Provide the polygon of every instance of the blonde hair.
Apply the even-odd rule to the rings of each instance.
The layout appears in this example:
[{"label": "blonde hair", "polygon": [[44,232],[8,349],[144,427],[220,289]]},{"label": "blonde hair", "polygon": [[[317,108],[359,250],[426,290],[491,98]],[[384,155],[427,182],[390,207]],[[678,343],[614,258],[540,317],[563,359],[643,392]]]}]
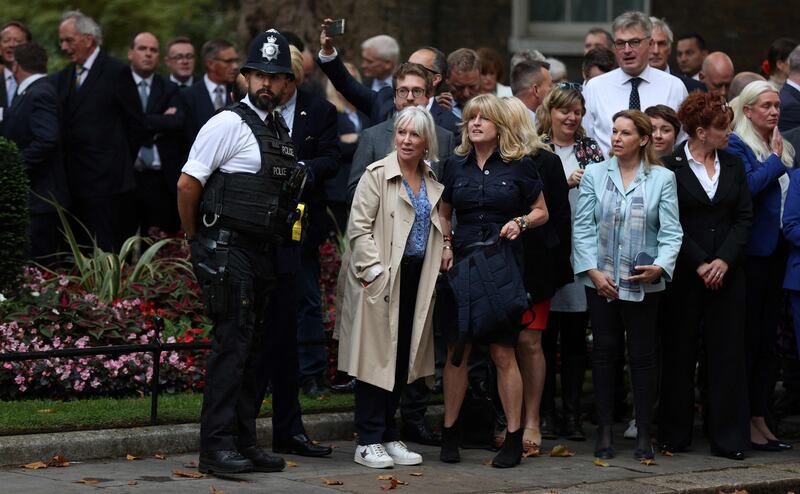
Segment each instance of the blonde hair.
[{"label": "blonde hair", "polygon": [[[779,93],[768,81],[753,81],[744,88],[738,97],[734,98],[730,103],[734,111],[733,130],[753,152],[759,161],[765,161],[772,152],[769,143],[757,131],[751,121],[744,113],[744,108],[753,105],[762,94],[769,91]],[[786,167],[792,167],[795,153],[794,147],[784,139],[781,160]]]},{"label": "blonde hair", "polygon": [[529,115],[529,110],[522,101],[515,97],[503,97],[502,102],[506,105],[508,112],[508,118],[511,129],[515,129],[521,141],[527,148],[527,154],[534,155],[543,149],[549,151],[549,147],[544,143],[537,133]]},{"label": "blonde hair", "polygon": [[[653,128],[652,123],[649,116],[638,110],[623,110],[615,114],[612,119],[613,123],[619,118],[625,118],[632,121],[637,132],[640,137],[648,136],[648,140],[646,144],[640,147],[639,154],[639,159],[644,162],[644,170],[646,174],[651,166],[661,166],[663,165],[655,151],[652,138]],[[610,151],[610,155],[613,156],[613,147]]]},{"label": "blonde hair", "polygon": [[305,75],[303,65],[303,59],[302,52],[298,48],[293,45],[289,45],[290,52],[291,56],[291,60],[292,70],[295,80],[298,85],[302,83]]},{"label": "blonde hair", "polygon": [[527,154],[527,146],[522,142],[517,134],[512,131],[508,119],[506,107],[498,97],[492,94],[481,94],[468,101],[462,113],[461,132],[461,142],[456,149],[455,153],[462,156],[469,154],[473,150],[473,145],[469,138],[467,122],[479,114],[484,118],[490,121],[496,126],[498,139],[497,148],[502,159],[507,162],[520,159]]},{"label": "blonde hair", "polygon": [[[585,100],[582,95],[580,88],[569,83],[562,83],[554,86],[552,90],[546,95],[542,103],[536,111],[538,132],[543,136],[551,136],[552,132],[552,122],[551,111],[571,107],[576,103],[580,103],[581,107],[581,114],[585,116],[586,110]],[[582,125],[578,125],[574,135],[575,140],[577,141],[585,136],[585,131]]]},{"label": "blonde hair", "polygon": [[[336,89],[332,82],[328,80],[325,87],[326,99],[335,106],[338,112],[343,112],[348,105],[344,97]],[[362,80],[361,76],[357,68],[352,64],[346,61],[344,64],[348,71],[356,81],[361,82]]]},{"label": "blonde hair", "polygon": [[[438,145],[433,118],[429,112],[425,108],[417,106],[411,106],[404,109],[397,114],[394,120],[394,129],[395,133],[399,130],[410,124],[414,132],[418,133],[425,141],[427,148],[424,158],[433,161],[438,161]],[[393,150],[395,147],[395,143],[393,139]]]}]

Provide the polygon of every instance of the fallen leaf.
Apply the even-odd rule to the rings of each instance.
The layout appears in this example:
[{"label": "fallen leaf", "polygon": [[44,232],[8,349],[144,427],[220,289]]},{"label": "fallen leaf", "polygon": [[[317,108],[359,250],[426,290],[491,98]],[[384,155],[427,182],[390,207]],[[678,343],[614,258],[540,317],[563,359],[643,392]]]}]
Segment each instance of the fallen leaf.
[{"label": "fallen leaf", "polygon": [[396,478],[392,477],[389,479],[391,480],[390,484],[380,486],[383,491],[387,491],[396,489],[398,485],[398,482]]},{"label": "fallen leaf", "polygon": [[331,486],[332,485],[343,485],[343,482],[339,480],[335,480],[329,479],[323,477],[321,478],[325,485]]},{"label": "fallen leaf", "polygon": [[132,454],[127,454],[126,457],[127,460],[130,461],[138,460],[139,458],[139,457],[131,455]]},{"label": "fallen leaf", "polygon": [[96,479],[83,479],[74,481],[72,482],[75,483],[90,485],[98,484],[100,482]]},{"label": "fallen leaf", "polygon": [[560,444],[555,446],[554,446],[549,454],[550,457],[571,457],[577,454],[573,451],[570,451],[567,446]]},{"label": "fallen leaf", "polygon": [[207,475],[203,473],[199,472],[189,472],[178,470],[174,470],[172,474],[178,477],[190,478],[194,478],[197,479],[201,478],[205,478]]},{"label": "fallen leaf", "polygon": [[43,409],[37,410],[38,413],[43,413],[48,414],[57,412],[56,411],[56,409],[52,408],[47,408]]},{"label": "fallen leaf", "polygon": [[132,480],[128,482],[128,485],[133,486],[133,485],[137,485],[138,483],[138,481],[134,480]]},{"label": "fallen leaf", "polygon": [[297,463],[293,461],[286,461],[286,466],[289,468],[293,468],[298,467],[298,463]]},{"label": "fallen leaf", "polygon": [[660,449],[660,454],[667,457],[671,457],[675,455],[670,451],[666,449],[662,449],[661,451]]},{"label": "fallen leaf", "polygon": [[156,452],[154,456],[154,458],[161,460],[166,460],[167,458],[166,454],[160,452]]},{"label": "fallen leaf", "polygon": [[656,465],[656,462],[652,459],[645,458],[640,461],[640,462],[645,465],[648,466]]},{"label": "fallen leaf", "polygon": [[210,492],[213,494],[225,494],[225,491],[218,489],[212,484],[210,487]]},{"label": "fallen leaf", "polygon": [[492,464],[492,460],[491,459],[487,459],[482,462],[482,464],[488,466]]},{"label": "fallen leaf", "polygon": [[594,463],[594,465],[602,467],[608,467],[609,465],[608,463],[603,461],[599,458],[595,458]]},{"label": "fallen leaf", "polygon": [[388,480],[392,480],[394,477],[391,475],[378,475],[377,478],[377,480],[383,480],[381,481]]},{"label": "fallen leaf", "polygon": [[28,463],[30,464],[21,465],[21,468],[32,469],[40,469],[47,468],[47,464],[41,461],[36,461],[38,462]]},{"label": "fallen leaf", "polygon": [[48,463],[48,467],[68,467],[71,463],[62,455],[54,455]]},{"label": "fallen leaf", "polygon": [[408,475],[412,476],[417,477],[422,477],[423,475],[423,473],[421,472],[413,472]]},{"label": "fallen leaf", "polygon": [[187,468],[197,468],[197,462],[193,461],[191,461],[189,462],[184,464],[184,467]]}]

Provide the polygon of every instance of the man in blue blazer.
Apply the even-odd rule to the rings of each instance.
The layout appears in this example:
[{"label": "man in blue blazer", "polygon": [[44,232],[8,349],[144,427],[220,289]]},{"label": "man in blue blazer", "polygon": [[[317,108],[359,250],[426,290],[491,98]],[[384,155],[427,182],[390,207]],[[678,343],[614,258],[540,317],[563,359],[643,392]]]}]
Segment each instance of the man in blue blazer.
[{"label": "man in blue blazer", "polygon": [[785,204],[783,218],[783,233],[790,246],[790,252],[787,264],[783,287],[789,291],[791,302],[795,332],[800,350],[800,175],[799,170],[794,170],[790,175],[790,183]]},{"label": "man in blue blazer", "polygon": [[[46,77],[47,63],[47,53],[40,45],[33,43],[19,45],[15,50],[14,74],[19,87],[13,105],[8,112],[3,135],[18,145],[30,182],[30,213],[29,234],[31,241],[31,257],[35,259],[58,252],[60,243],[59,220],[54,208],[39,197],[56,200],[61,206],[69,207],[69,200],[61,146],[60,123],[61,115],[59,99],[54,86]],[[55,260],[45,258],[38,261],[47,264]]]},{"label": "man in blue blazer", "polygon": [[53,76],[62,107],[62,133],[66,173],[72,200],[72,212],[96,238],[98,245],[107,251],[121,244],[122,240],[135,231],[130,213],[130,196],[135,186],[133,161],[139,150],[143,132],[143,116],[137,91],[128,66],[107,54],[101,47],[102,33],[99,25],[91,18],[78,11],[64,13],[59,29],[60,48],[72,62]]},{"label": "man in blue blazer", "polygon": [[784,85],[779,94],[780,96],[781,108],[778,126],[780,131],[784,132],[800,126],[800,46],[792,51],[788,58],[790,73]]}]

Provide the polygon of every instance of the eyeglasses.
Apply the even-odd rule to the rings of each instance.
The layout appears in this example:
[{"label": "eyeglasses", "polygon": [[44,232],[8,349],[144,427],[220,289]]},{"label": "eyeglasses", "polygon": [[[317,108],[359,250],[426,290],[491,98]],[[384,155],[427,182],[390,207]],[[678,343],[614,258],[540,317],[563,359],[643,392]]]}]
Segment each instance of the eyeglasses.
[{"label": "eyeglasses", "polygon": [[[196,55],[192,54],[179,54],[177,55],[166,57],[170,60],[179,61],[190,61],[194,59]],[[219,59],[214,59],[217,60]]]},{"label": "eyeglasses", "polygon": [[238,58],[230,58],[226,59],[214,58],[213,60],[221,62],[225,64],[232,65],[238,64],[241,60]]},{"label": "eyeglasses", "polygon": [[617,39],[614,43],[615,48],[619,50],[623,50],[627,44],[631,49],[638,49],[644,41],[650,38],[649,36],[642,38],[635,38],[628,40]]},{"label": "eyeglasses", "polygon": [[401,98],[406,98],[410,91],[414,98],[418,98],[424,96],[425,92],[424,88],[416,87],[409,89],[404,87],[400,87],[395,90],[396,95]]},{"label": "eyeglasses", "polygon": [[582,92],[582,85],[574,82],[560,82],[562,83],[558,83],[556,87],[561,90],[576,90],[574,91]]}]

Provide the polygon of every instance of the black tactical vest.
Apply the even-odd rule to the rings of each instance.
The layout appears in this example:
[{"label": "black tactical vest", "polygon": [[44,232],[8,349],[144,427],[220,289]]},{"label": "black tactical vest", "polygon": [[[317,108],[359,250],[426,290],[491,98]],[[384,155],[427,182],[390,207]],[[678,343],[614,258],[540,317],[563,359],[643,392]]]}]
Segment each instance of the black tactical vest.
[{"label": "black tactical vest", "polygon": [[291,238],[291,228],[296,218],[296,208],[302,186],[297,162],[293,143],[285,127],[276,121],[273,130],[246,104],[241,102],[226,109],[239,115],[253,132],[261,152],[261,169],[256,173],[223,173],[218,169],[210,177],[204,189],[200,207],[200,220],[205,227],[227,228],[244,233],[265,237],[276,242]]}]

